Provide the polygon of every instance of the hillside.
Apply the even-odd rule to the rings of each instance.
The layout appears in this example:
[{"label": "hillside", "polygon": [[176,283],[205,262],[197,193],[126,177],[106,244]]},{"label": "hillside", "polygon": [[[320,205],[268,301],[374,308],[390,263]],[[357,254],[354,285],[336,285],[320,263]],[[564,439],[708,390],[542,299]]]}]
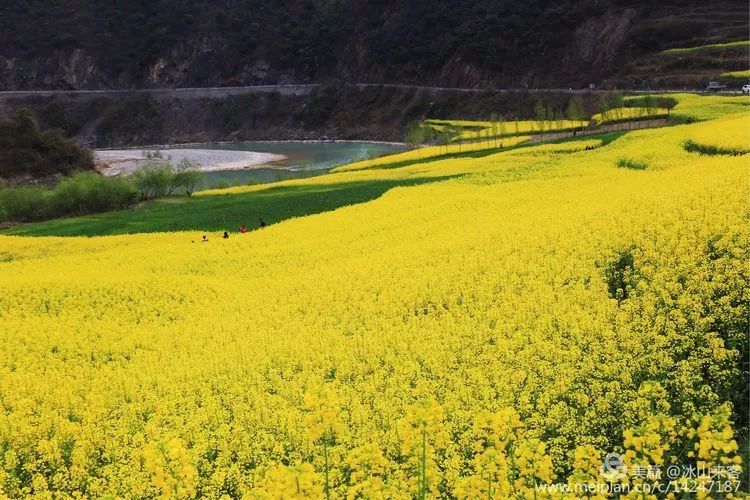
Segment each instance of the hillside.
[{"label": "hillside", "polygon": [[289,0],[280,3],[255,0],[203,2],[195,0],[124,1],[110,4],[88,0],[74,1],[30,0],[23,2],[6,2],[0,9],[0,89],[77,89],[214,86],[316,82],[336,79],[347,82],[393,82],[472,87],[549,88],[582,87],[594,82],[600,85],[625,87],[703,85],[706,76],[747,69],[747,48],[717,66],[716,59],[694,58],[687,62],[658,56],[665,49],[748,39],[748,3],[743,0],[696,1],[588,0],[501,2],[486,0],[330,0]]},{"label": "hillside", "polygon": [[[204,97],[189,99],[176,94],[154,96],[144,93],[117,94],[113,96],[94,94],[75,96],[66,95],[36,96],[0,100],[0,114],[12,114],[22,108],[30,108],[42,127],[54,127],[90,146],[103,147],[193,142],[294,139],[317,139],[322,136],[346,139],[401,141],[409,123],[431,117],[488,119],[492,113],[509,117],[533,118],[535,104],[540,100],[561,112],[565,110],[572,95],[561,92],[530,93],[526,92],[507,93],[443,91],[410,88],[374,87],[362,89],[349,86],[326,85],[312,90],[307,95],[286,95],[278,93],[253,93],[217,98]],[[586,92],[583,96],[589,114],[594,114],[598,111],[600,94]]]},{"label": "hillside", "polygon": [[[0,236],[0,497],[225,498],[562,498],[561,487],[632,492],[677,490],[679,498],[716,487],[747,492],[747,469],[740,446],[748,437],[748,267],[750,232],[747,220],[748,97],[677,95],[674,112],[695,123],[509,149],[480,157],[430,158],[403,165],[363,164],[309,179],[202,192],[185,204],[166,199],[130,210],[16,227]],[[269,225],[243,235],[235,230],[267,216]],[[673,475],[640,473],[655,462]],[[171,222],[188,220],[178,228],[190,231],[169,231]],[[610,456],[623,462],[609,471]]]}]

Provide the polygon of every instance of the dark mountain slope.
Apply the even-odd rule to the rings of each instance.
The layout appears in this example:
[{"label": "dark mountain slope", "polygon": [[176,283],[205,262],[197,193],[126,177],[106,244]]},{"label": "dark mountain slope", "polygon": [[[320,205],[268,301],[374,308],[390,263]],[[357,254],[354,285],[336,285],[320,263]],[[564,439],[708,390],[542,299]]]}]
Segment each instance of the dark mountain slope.
[{"label": "dark mountain slope", "polygon": [[[657,53],[664,49],[710,42],[748,39],[748,3],[744,0],[691,1],[597,0],[528,0],[523,2],[508,0],[121,0],[111,2],[91,0],[21,0],[0,5],[0,89],[57,88],[61,89],[239,85],[316,82],[337,79],[345,81],[418,83],[426,85],[524,87],[577,87],[593,82],[614,86],[674,84],[690,81],[696,73],[702,75],[706,65],[690,63],[687,70]],[[738,69],[746,50],[721,70]]]}]

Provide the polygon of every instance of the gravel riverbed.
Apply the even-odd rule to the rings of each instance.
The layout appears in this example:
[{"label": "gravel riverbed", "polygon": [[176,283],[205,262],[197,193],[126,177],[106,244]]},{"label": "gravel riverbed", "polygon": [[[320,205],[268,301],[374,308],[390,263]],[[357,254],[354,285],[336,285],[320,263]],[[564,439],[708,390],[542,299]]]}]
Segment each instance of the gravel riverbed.
[{"label": "gravel riverbed", "polygon": [[154,150],[133,149],[113,150],[95,150],[95,159],[100,171],[105,175],[111,176],[131,172],[145,165],[152,165],[167,161],[177,166],[182,159],[186,158],[197,163],[200,170],[205,172],[250,169],[271,166],[269,165],[285,159],[285,155],[246,151],[203,149],[181,149],[162,149],[158,150],[161,157],[155,158],[146,156]]}]

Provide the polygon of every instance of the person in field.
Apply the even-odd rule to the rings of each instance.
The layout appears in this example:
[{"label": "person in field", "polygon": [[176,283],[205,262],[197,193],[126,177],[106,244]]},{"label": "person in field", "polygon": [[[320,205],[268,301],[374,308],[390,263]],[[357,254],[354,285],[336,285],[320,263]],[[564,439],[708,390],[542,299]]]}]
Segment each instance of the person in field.
[{"label": "person in field", "polygon": [[245,225],[243,223],[240,227],[240,232],[241,234],[245,234],[247,233],[247,229]]},{"label": "person in field", "polygon": [[259,224],[260,228],[264,228],[267,225],[264,219],[262,218],[259,219]]},{"label": "person in field", "polygon": [[206,235],[203,235],[202,238],[201,243],[207,243],[208,241],[208,239]]},{"label": "person in field", "polygon": [[223,235],[223,239],[229,239],[229,233],[226,231],[224,231]]}]

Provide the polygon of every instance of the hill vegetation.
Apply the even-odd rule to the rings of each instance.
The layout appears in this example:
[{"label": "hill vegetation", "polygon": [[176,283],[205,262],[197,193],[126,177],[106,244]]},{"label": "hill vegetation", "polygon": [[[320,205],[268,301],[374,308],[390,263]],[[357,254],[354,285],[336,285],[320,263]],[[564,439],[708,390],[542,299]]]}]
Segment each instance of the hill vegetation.
[{"label": "hill vegetation", "polygon": [[10,179],[20,175],[29,175],[35,177],[52,176],[71,173],[77,170],[91,170],[93,166],[92,156],[89,150],[80,147],[76,142],[66,139],[60,129],[40,130],[30,111],[21,108],[13,117],[7,118],[0,116],[0,178]]},{"label": "hill vegetation", "polygon": [[[622,0],[581,0],[506,2],[482,0],[332,0],[294,0],[282,3],[254,0],[210,2],[167,0],[148,2],[129,0],[113,4],[91,1],[28,0],[0,6],[0,62],[5,70],[0,76],[0,88],[125,88],[149,86],[205,86],[324,81],[394,82],[460,86],[545,87],[550,88],[587,86],[590,81],[621,87],[659,85],[672,81],[689,81],[690,73],[671,68],[668,62],[647,59],[667,49],[719,43],[747,37],[748,4],[741,0],[705,2]],[[746,68],[726,67],[724,72]]]}]

